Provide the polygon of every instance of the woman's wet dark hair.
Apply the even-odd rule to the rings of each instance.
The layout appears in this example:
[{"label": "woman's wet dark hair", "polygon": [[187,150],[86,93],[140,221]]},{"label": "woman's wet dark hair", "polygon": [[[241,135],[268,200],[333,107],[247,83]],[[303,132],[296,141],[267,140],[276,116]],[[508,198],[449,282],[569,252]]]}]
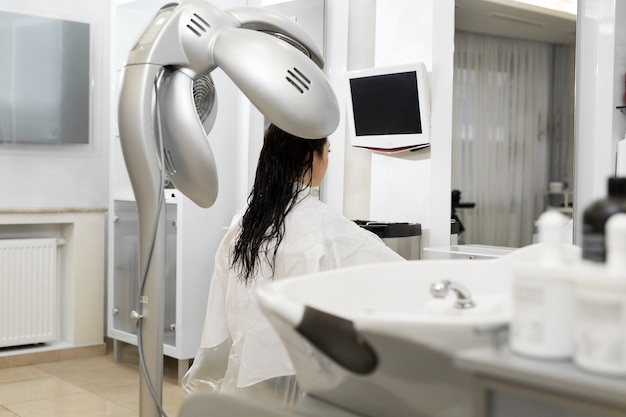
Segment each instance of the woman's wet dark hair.
[{"label": "woman's wet dark hair", "polygon": [[241,229],[237,237],[230,261],[232,267],[236,269],[240,279],[247,285],[252,282],[255,272],[261,261],[261,257],[265,257],[273,271],[276,253],[284,235],[284,224],[286,216],[298,200],[299,193],[309,187],[312,175],[314,154],[323,155],[326,138],[318,139],[304,139],[286,132],[271,124],[265,132],[264,142],[259,159],[254,184],[248,199],[248,207],[242,218]]}]

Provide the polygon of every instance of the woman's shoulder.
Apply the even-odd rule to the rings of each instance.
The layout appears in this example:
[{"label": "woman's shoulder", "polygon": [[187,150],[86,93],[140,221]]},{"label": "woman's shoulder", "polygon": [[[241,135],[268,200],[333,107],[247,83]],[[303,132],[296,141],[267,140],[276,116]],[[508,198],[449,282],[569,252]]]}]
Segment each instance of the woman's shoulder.
[{"label": "woman's shoulder", "polygon": [[287,218],[285,225],[286,233],[290,235],[294,233],[299,236],[303,236],[309,233],[313,235],[319,236],[318,239],[324,239],[329,237],[333,240],[344,235],[355,236],[360,236],[365,230],[361,229],[356,223],[345,216],[338,210],[314,197],[307,197],[293,210]]},{"label": "woman's shoulder", "polygon": [[319,222],[330,219],[335,219],[339,221],[349,221],[346,217],[341,214],[337,209],[323,202],[315,196],[307,196],[298,203],[290,213],[289,217],[305,219],[309,222]]}]

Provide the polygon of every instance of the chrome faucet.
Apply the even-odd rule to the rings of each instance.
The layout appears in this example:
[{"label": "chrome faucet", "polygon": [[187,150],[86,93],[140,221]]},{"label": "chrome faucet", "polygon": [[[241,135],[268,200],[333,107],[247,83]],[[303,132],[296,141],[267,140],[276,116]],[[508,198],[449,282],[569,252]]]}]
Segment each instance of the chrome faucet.
[{"label": "chrome faucet", "polygon": [[437,298],[445,298],[451,290],[455,292],[458,300],[455,302],[454,307],[460,309],[466,309],[474,307],[476,305],[471,296],[470,292],[463,286],[461,284],[445,279],[438,282],[431,284],[431,288],[430,290],[432,295]]}]

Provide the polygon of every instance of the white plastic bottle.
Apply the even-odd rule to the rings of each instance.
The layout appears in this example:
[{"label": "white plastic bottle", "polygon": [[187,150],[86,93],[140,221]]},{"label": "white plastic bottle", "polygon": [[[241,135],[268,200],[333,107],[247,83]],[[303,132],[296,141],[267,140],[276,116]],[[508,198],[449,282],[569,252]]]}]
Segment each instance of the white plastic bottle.
[{"label": "white plastic bottle", "polygon": [[540,242],[540,255],[538,260],[521,262],[512,265],[513,281],[513,313],[509,335],[509,344],[513,352],[536,358],[560,360],[571,358],[573,347],[574,284],[571,269],[567,262],[572,257],[565,253],[571,245],[565,245],[565,226],[568,220],[563,214],[556,211],[547,211],[540,216],[537,222]]},{"label": "white plastic bottle", "polygon": [[623,139],[622,139],[617,143],[617,147],[616,152],[617,152],[616,159],[616,176],[622,177],[626,176],[626,134]]},{"label": "white plastic bottle", "polygon": [[626,376],[626,255],[626,214],[618,213],[610,217],[606,224],[606,235],[607,257],[605,264],[587,262],[577,273],[575,291],[575,305],[576,309],[574,363],[582,369],[603,374],[617,376]]}]

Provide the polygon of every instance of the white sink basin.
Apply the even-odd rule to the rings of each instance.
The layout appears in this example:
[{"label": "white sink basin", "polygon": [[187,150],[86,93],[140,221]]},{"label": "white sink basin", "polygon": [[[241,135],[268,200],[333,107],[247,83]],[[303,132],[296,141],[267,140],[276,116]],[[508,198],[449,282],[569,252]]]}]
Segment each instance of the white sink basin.
[{"label": "white sink basin", "polygon": [[[511,319],[511,278],[509,270],[510,261],[506,257],[495,260],[432,260],[361,266],[278,281],[260,287],[257,292],[261,307],[284,341],[294,364],[300,385],[311,395],[367,416],[471,416],[473,409],[469,376],[455,369],[452,362],[452,354],[459,349],[491,343],[491,336],[487,330],[505,326]],[[477,306],[463,311],[453,307],[456,298],[453,294],[443,299],[435,299],[430,292],[430,284],[443,279],[459,283],[469,290]]]}]

